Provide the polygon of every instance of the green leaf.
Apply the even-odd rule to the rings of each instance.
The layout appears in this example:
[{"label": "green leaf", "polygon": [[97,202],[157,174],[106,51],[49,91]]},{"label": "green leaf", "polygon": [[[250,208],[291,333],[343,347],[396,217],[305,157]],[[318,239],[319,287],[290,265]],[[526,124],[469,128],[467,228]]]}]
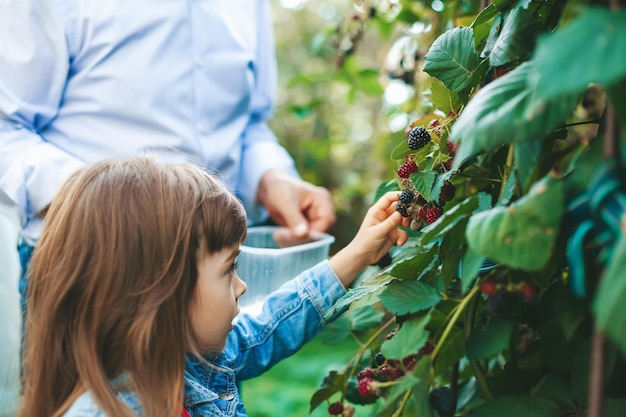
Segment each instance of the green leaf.
[{"label": "green leaf", "polygon": [[452,365],[464,356],[465,352],[465,338],[463,330],[457,327],[453,327],[451,333],[449,334],[438,355],[434,366],[436,375],[444,374],[449,368]]},{"label": "green leaf", "polygon": [[493,21],[496,16],[500,13],[495,4],[491,3],[485,8],[481,11],[470,26],[473,30],[475,42],[474,46],[477,51],[480,45],[484,42],[488,35]]},{"label": "green leaf", "polygon": [[432,171],[418,171],[418,172],[411,174],[410,178],[413,183],[415,188],[426,200],[430,199],[432,188],[436,178],[437,173]]},{"label": "green leaf", "polygon": [[478,254],[470,249],[468,249],[465,254],[463,258],[461,263],[461,267],[460,276],[462,284],[462,292],[465,294],[470,287],[474,280],[478,275],[485,259],[484,255]]},{"label": "green leaf", "polygon": [[330,398],[334,393],[338,392],[342,389],[346,382],[346,376],[335,371],[331,371],[326,377],[324,386],[316,391],[313,395],[310,401],[310,412],[317,408],[320,404]]},{"label": "green leaf", "polygon": [[418,318],[411,319],[403,323],[393,338],[384,341],[381,347],[381,352],[386,358],[398,360],[415,353],[426,343],[429,333],[425,328],[430,319],[430,314],[426,314],[425,316]]},{"label": "green leaf", "polygon": [[598,325],[607,335],[611,339],[616,343],[624,354],[626,354],[626,310],[624,307],[624,300],[626,300],[626,279],[624,279],[624,271],[626,271],[626,234],[622,233],[621,237],[616,244],[612,257],[607,266],[599,285],[594,299],[592,308]]},{"label": "green leaf", "polygon": [[501,319],[495,320],[489,323],[486,328],[482,329],[478,328],[472,332],[466,342],[467,350],[467,358],[479,360],[492,357],[507,349],[509,344],[513,327],[513,323],[508,320]]},{"label": "green leaf", "polygon": [[373,203],[379,200],[382,196],[388,192],[393,191],[399,191],[399,188],[397,183],[395,179],[394,180],[390,180],[379,185],[379,186],[376,191],[374,198]]},{"label": "green leaf", "polygon": [[489,61],[491,66],[496,67],[520,60],[525,60],[530,54],[534,47],[537,34],[541,31],[542,27],[535,14],[523,8],[517,7],[510,12],[506,17],[500,33],[489,55]]},{"label": "green leaf", "polygon": [[474,37],[472,29],[467,27],[463,28],[458,27],[449,30],[438,37],[433,43],[424,58],[426,62],[423,70],[432,76],[439,79],[450,91],[457,92],[471,86],[474,71],[478,68],[479,60],[474,48]]},{"label": "green leaf", "polygon": [[542,148],[542,139],[532,139],[527,141],[516,144],[514,150],[514,171],[522,188],[523,192],[527,191],[529,184],[529,180],[539,160]]},{"label": "green leaf", "polygon": [[518,268],[536,271],[541,269],[549,260],[559,231],[561,218],[563,213],[563,186],[561,181],[555,180],[550,177],[545,177],[534,185],[528,194],[507,207],[498,206],[492,209],[475,214],[470,218],[466,231],[467,243],[472,250],[485,256],[496,262]]},{"label": "green leaf", "polygon": [[531,391],[532,396],[540,396],[548,399],[563,407],[572,408],[574,405],[572,398],[568,380],[555,374],[549,373],[544,376]]},{"label": "green leaf", "polygon": [[353,302],[367,295],[380,291],[388,284],[388,280],[382,282],[375,285],[364,285],[353,288],[348,289],[347,293],[338,300],[327,312],[324,317],[327,321],[338,312],[346,308]]},{"label": "green leaf", "polygon": [[535,54],[536,68],[533,85],[544,100],[551,100],[568,93],[582,94],[590,83],[599,83],[609,85],[626,77],[626,23],[626,10],[614,11],[604,8],[589,7],[583,10],[579,17],[557,32],[539,39]]},{"label": "green leaf", "polygon": [[463,161],[482,152],[491,150],[507,143],[521,142],[544,136],[560,125],[576,106],[579,97],[562,97],[549,101],[542,101],[535,97],[536,92],[528,83],[528,78],[533,72],[532,63],[524,63],[505,75],[491,82],[477,93],[464,109],[459,118],[452,127],[450,135],[451,140],[461,142],[456,155],[453,169],[457,169]]},{"label": "green leaf", "polygon": [[540,397],[527,396],[521,395],[512,395],[493,399],[478,407],[471,417],[561,417],[560,409],[555,404],[548,400]]},{"label": "green leaf", "polygon": [[438,246],[434,245],[428,248],[415,248],[411,249],[411,253],[406,253],[404,257],[396,261],[389,272],[389,274],[396,278],[403,280],[416,280],[433,267],[438,258],[437,254],[438,250]]},{"label": "green leaf", "polygon": [[416,281],[403,281],[391,283],[380,295],[379,298],[385,308],[392,313],[402,315],[419,311],[432,307],[441,300],[441,295],[432,286]]},{"label": "green leaf", "polygon": [[447,114],[448,112],[457,110],[462,105],[458,94],[449,90],[441,81],[436,78],[430,78],[431,86],[430,85],[431,99],[435,108]]},{"label": "green leaf", "polygon": [[423,234],[420,238],[420,242],[423,244],[430,242],[436,238],[442,236],[459,222],[477,210],[481,205],[481,201],[489,196],[482,192],[467,198],[445,212],[443,214],[436,222],[429,225],[422,229]]}]

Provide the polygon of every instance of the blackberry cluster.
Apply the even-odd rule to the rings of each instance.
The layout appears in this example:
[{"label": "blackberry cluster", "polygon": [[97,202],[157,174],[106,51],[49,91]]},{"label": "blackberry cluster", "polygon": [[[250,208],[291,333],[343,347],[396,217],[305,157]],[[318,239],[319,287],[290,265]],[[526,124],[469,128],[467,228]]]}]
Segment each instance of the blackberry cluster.
[{"label": "blackberry cluster", "polygon": [[452,392],[450,388],[446,386],[442,386],[431,390],[429,398],[431,404],[434,409],[438,412],[441,417],[450,417],[454,416],[456,409],[456,399]]},{"label": "blackberry cluster", "polygon": [[427,143],[431,141],[431,136],[425,128],[420,126],[416,126],[410,131],[408,139],[408,145],[411,150],[416,150],[424,147]]},{"label": "blackberry cluster", "polygon": [[408,209],[406,205],[402,204],[402,202],[398,201],[398,202],[396,205],[396,211],[400,212],[403,217],[409,217],[410,215],[408,211]]},{"label": "blackberry cluster", "polygon": [[390,254],[388,253],[387,253],[381,257],[374,265],[375,266],[377,266],[381,268],[384,268],[388,266],[392,263],[392,258]]}]

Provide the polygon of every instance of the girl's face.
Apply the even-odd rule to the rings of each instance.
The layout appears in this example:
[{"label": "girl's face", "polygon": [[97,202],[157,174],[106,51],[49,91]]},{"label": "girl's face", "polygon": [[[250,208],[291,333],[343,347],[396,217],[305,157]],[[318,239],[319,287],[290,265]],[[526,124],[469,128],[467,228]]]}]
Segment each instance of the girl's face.
[{"label": "girl's face", "polygon": [[205,254],[198,256],[198,277],[192,304],[190,308],[190,323],[200,350],[205,353],[218,353],[224,348],[227,334],[233,329],[232,322],[239,311],[238,300],[241,295],[245,293],[247,286],[238,276],[235,271],[235,262],[239,252],[239,245],[235,245],[212,254]]}]

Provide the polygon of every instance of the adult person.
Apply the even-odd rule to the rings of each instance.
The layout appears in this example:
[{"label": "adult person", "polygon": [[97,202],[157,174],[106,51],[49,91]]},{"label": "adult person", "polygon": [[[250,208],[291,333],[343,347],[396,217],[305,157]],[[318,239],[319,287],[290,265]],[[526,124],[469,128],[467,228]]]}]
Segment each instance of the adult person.
[{"label": "adult person", "polygon": [[[269,216],[277,223],[288,226],[296,238],[304,238],[312,231],[324,231],[334,222],[335,216],[329,191],[300,180],[290,155],[278,143],[267,122],[272,113],[276,73],[275,54],[268,0],[218,0],[184,1],[120,0],[100,1],[74,0],[7,0],[0,3],[0,209],[18,216],[24,243],[19,247],[24,271],[41,232],[44,216],[60,185],[69,175],[88,163],[110,157],[149,154],[192,163],[218,176],[242,200],[251,224],[262,222]],[[23,277],[20,287],[24,298],[27,284]]]}]

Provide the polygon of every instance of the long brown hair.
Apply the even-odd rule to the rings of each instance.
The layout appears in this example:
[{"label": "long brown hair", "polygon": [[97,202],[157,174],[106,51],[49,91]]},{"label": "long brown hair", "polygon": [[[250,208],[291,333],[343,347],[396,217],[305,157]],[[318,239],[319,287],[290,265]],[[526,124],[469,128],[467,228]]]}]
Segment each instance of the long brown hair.
[{"label": "long brown hair", "polygon": [[242,205],[219,181],[199,169],[188,165],[160,163],[145,156],[94,163],[72,175],[60,190],[47,215],[44,231],[34,253],[29,274],[28,314],[24,346],[24,375],[22,417],[46,417],[62,415],[82,392],[88,390],[108,416],[132,416],[136,415],[116,397],[120,388],[136,391],[146,417],[180,415],[183,400],[185,355],[188,351],[197,352],[188,321],[188,312],[196,282],[196,252],[201,244],[210,254],[241,242],[246,235],[246,217]]}]

